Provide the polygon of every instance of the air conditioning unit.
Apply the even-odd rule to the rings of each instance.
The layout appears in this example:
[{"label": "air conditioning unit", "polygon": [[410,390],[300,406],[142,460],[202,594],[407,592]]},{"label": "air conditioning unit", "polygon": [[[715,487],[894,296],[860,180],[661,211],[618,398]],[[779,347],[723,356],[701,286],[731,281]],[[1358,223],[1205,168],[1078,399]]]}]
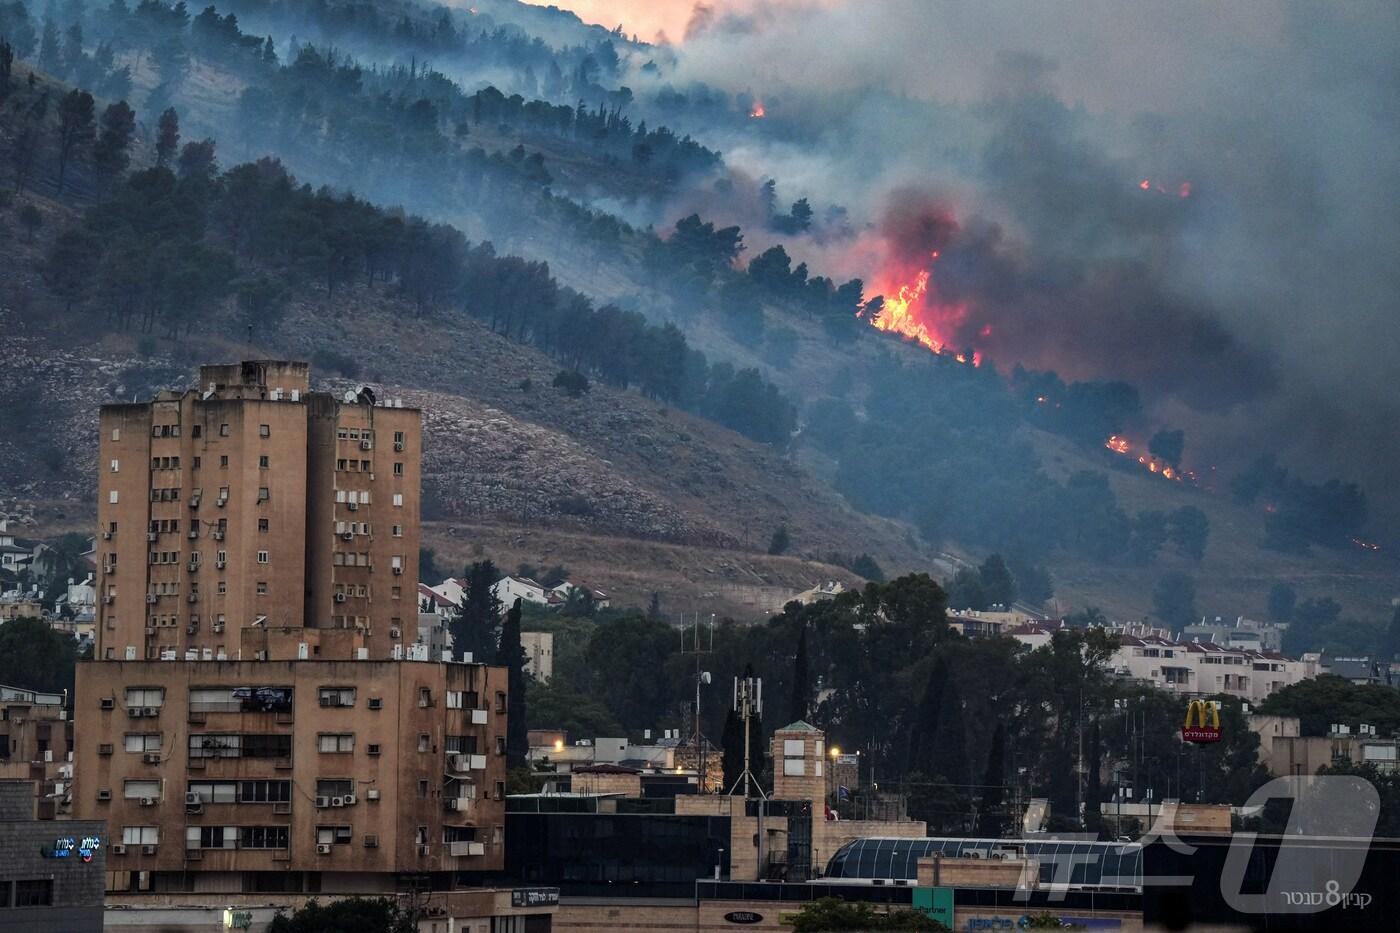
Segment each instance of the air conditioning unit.
[{"label": "air conditioning unit", "polygon": [[315,796],[315,806],[322,809],[330,806],[330,798],[326,796]]},{"label": "air conditioning unit", "polygon": [[223,570],[226,565],[226,560],[216,560],[215,565],[217,570]]},{"label": "air conditioning unit", "polygon": [[99,789],[96,795],[96,799],[100,801],[109,801],[112,797],[112,793],[110,789]]},{"label": "air conditioning unit", "polygon": [[273,813],[279,815],[286,815],[291,813],[291,804],[288,800],[281,802],[275,802],[273,805]]},{"label": "air conditioning unit", "polygon": [[345,805],[343,796],[335,796],[330,798],[330,807],[342,807]]},{"label": "air conditioning unit", "polygon": [[360,449],[365,451],[372,450],[373,446],[372,441],[368,439],[363,439],[360,443]]},{"label": "air conditioning unit", "polygon": [[142,715],[147,718],[156,718],[159,714],[159,709],[147,707],[142,709]]},{"label": "air conditioning unit", "polygon": [[155,594],[147,594],[146,600],[147,604],[155,604],[158,600],[158,596]]},{"label": "air conditioning unit", "polygon": [[159,753],[149,752],[143,754],[142,758],[143,764],[148,764],[157,765],[161,763],[161,757]]},{"label": "air conditioning unit", "polygon": [[225,533],[221,530],[214,531],[212,536],[214,540],[218,541],[222,541],[225,537]]},{"label": "air conditioning unit", "polygon": [[153,636],[156,634],[156,630],[154,626],[147,626],[145,629],[145,634],[148,636]]},{"label": "air conditioning unit", "polygon": [[192,573],[197,572],[200,566],[199,562],[193,562],[193,561],[188,564],[188,571]]},{"label": "air conditioning unit", "polygon": [[187,598],[188,603],[197,603],[199,598],[198,594],[194,593],[190,593]]},{"label": "air conditioning unit", "polygon": [[381,746],[376,743],[372,743],[367,746],[367,754],[370,756],[379,756],[381,753]]},{"label": "air conditioning unit", "polygon": [[185,795],[185,802],[186,806],[197,806],[202,804],[202,798],[198,793],[192,792],[187,792]]},{"label": "air conditioning unit", "polygon": [[147,542],[156,542],[158,538],[157,532],[147,532]]},{"label": "air conditioning unit", "polygon": [[212,631],[216,633],[222,633],[225,628],[225,623],[221,622],[215,622],[212,626]]},{"label": "air conditioning unit", "polygon": [[402,452],[405,446],[403,442],[394,442],[393,446],[394,452]]},{"label": "air conditioning unit", "polygon": [[364,842],[363,843],[365,848],[378,848],[378,839],[376,834],[366,834],[363,838]]},{"label": "air conditioning unit", "polygon": [[118,843],[111,846],[111,852],[115,855],[126,855],[126,845]]},{"label": "air conditioning unit", "polygon": [[216,506],[221,508],[225,506],[228,500],[224,497],[219,497],[216,501]]},{"label": "air conditioning unit", "polygon": [[350,511],[357,511],[360,504],[356,501],[347,501],[347,506]]},{"label": "air conditioning unit", "polygon": [[369,789],[366,793],[366,797],[368,801],[378,801],[380,798],[380,791],[377,789]]},{"label": "air conditioning unit", "polygon": [[188,533],[188,538],[193,540],[199,538],[199,533],[197,528],[191,528]]},{"label": "air conditioning unit", "polygon": [[400,566],[396,566],[392,568],[392,570],[394,575],[403,575],[403,568]]},{"label": "air conditioning unit", "polygon": [[113,744],[109,743],[101,743],[98,747],[98,754],[102,756],[108,756],[113,754],[114,750]]},{"label": "air conditioning unit", "polygon": [[334,594],[334,601],[338,603],[343,603],[347,601],[347,596],[344,592]]},{"label": "air conditioning unit", "polygon": [[186,631],[188,636],[192,636],[196,634],[197,630],[197,626],[190,625],[192,626],[187,626]]},{"label": "air conditioning unit", "polygon": [[327,855],[331,854],[332,848],[331,844],[317,844],[316,849],[318,855]]},{"label": "air conditioning unit", "polygon": [[358,801],[357,795],[349,794],[343,797],[343,806],[354,806]]},{"label": "air conditioning unit", "polygon": [[[114,602],[114,597],[110,595],[103,595],[103,605],[112,605]],[[110,568],[108,572],[111,572]]]},{"label": "air conditioning unit", "polygon": [[401,629],[392,626],[389,630],[389,635],[391,639],[399,639],[401,636]]},{"label": "air conditioning unit", "polygon": [[427,857],[430,853],[430,847],[427,845],[420,845],[418,848],[418,852],[419,856]]},{"label": "air conditioning unit", "polygon": [[104,565],[104,572],[109,575],[115,574],[116,570],[115,565]]},{"label": "air conditioning unit", "polygon": [[102,536],[103,540],[111,540],[114,534],[110,531],[103,531]]},{"label": "air conditioning unit", "polygon": [[151,797],[142,797],[139,804],[143,807],[155,807],[158,803],[158,799]]}]

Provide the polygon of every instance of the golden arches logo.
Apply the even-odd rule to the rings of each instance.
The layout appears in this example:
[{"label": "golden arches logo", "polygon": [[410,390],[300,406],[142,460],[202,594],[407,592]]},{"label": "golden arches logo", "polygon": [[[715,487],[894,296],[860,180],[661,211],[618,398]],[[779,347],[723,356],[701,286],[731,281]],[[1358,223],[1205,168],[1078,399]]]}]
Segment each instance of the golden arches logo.
[{"label": "golden arches logo", "polygon": [[1182,728],[1182,738],[1186,741],[1201,744],[1218,742],[1221,738],[1219,707],[1215,701],[1192,699],[1188,705],[1184,724]]}]

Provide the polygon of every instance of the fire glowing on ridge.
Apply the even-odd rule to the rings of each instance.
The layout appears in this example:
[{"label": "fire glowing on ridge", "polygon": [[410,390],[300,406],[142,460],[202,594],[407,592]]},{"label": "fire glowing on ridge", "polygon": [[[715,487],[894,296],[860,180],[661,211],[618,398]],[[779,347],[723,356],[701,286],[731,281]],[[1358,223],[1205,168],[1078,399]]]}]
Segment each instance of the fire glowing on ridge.
[{"label": "fire glowing on ridge", "polygon": [[755,101],[748,115],[750,118],[759,119],[766,117],[766,109],[761,102]]},{"label": "fire glowing on ridge", "polygon": [[[936,294],[930,291],[932,275],[930,268],[923,268],[914,273],[913,278],[898,285],[883,296],[883,305],[878,314],[869,322],[876,328],[886,332],[896,333],[920,343],[934,353],[948,357],[960,363],[969,363],[967,352],[951,350],[948,336],[936,329],[936,322],[958,323],[966,317],[967,309],[965,304],[946,305],[938,302]],[[972,351],[970,362],[975,366],[981,366],[982,356],[981,351]],[[940,254],[936,250],[930,254],[930,260],[937,260]]]}]

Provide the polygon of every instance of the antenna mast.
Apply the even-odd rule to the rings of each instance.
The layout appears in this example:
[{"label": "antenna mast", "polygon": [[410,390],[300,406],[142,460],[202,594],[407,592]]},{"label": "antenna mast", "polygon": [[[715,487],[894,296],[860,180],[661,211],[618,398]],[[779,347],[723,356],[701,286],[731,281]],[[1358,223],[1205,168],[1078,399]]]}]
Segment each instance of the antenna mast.
[{"label": "antenna mast", "polygon": [[750,785],[757,790],[760,797],[767,801],[767,795],[751,770],[751,754],[750,725],[753,717],[762,713],[762,687],[761,678],[753,677],[735,677],[734,682],[734,710],[741,716],[744,726],[744,769],[730,790],[728,795],[733,796],[740,783],[743,783],[745,800],[751,796]]}]

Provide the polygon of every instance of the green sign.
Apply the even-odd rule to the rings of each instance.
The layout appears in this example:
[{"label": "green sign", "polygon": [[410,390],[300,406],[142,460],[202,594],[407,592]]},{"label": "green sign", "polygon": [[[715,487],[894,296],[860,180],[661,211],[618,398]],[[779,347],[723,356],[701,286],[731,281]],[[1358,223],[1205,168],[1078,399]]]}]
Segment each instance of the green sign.
[{"label": "green sign", "polygon": [[949,887],[914,887],[912,906],[950,929],[954,928],[954,890]]},{"label": "green sign", "polygon": [[237,910],[227,909],[224,913],[224,924],[226,929],[245,930],[250,929],[253,923],[253,915],[251,911]]}]

